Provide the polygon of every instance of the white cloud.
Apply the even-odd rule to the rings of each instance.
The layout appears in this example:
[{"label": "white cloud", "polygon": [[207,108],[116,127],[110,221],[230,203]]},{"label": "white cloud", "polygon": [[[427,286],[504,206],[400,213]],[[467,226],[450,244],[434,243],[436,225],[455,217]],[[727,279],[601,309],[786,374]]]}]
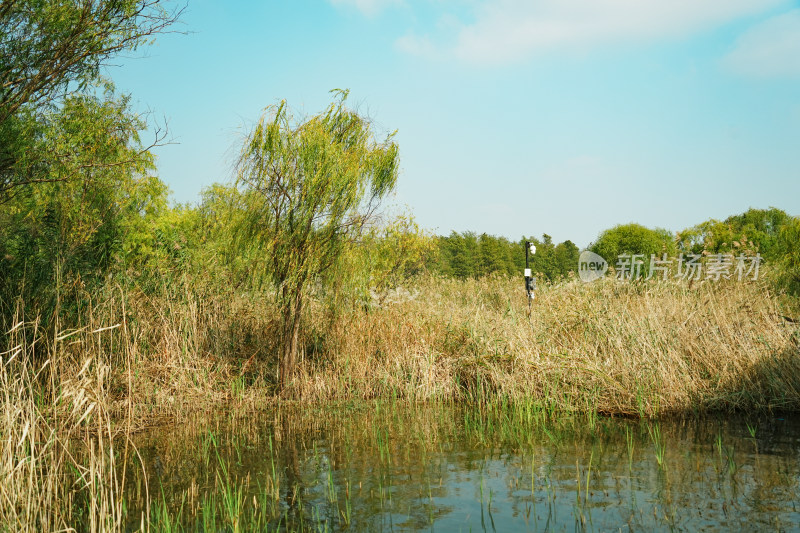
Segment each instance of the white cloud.
[{"label": "white cloud", "polygon": [[[460,26],[453,42],[436,44],[440,51],[469,62],[492,64],[517,61],[538,53],[564,48],[581,49],[601,44],[625,41],[635,42],[676,37],[719,25],[743,16],[756,14],[785,3],[784,0],[502,0],[486,0],[476,8],[474,21]],[[401,49],[431,56],[431,38],[407,35],[398,44]]]},{"label": "white cloud", "polygon": [[338,7],[341,6],[352,7],[360,11],[365,15],[369,16],[373,16],[385,8],[394,5],[402,4],[402,0],[330,0],[331,4]]},{"label": "white cloud", "polygon": [[733,50],[724,60],[724,64],[733,71],[741,74],[759,77],[800,77],[800,9],[796,9],[768,19],[750,29],[738,39]]},{"label": "white cloud", "polygon": [[395,47],[400,50],[409,54],[431,60],[435,60],[444,59],[446,55],[443,50],[438,47],[426,36],[420,36],[413,34],[408,34],[399,38],[395,42]]}]

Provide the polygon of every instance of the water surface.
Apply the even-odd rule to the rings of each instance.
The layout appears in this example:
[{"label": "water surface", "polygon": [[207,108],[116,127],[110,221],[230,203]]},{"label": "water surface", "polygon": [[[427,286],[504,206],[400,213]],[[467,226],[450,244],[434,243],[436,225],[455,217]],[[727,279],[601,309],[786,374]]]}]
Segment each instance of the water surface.
[{"label": "water surface", "polygon": [[147,476],[135,462],[130,468],[126,493],[132,527],[148,492],[156,503],[148,510],[156,528],[179,525],[190,531],[230,531],[251,529],[334,531],[637,531],[793,530],[800,528],[800,417],[775,416],[674,419],[652,422],[611,418],[551,416],[523,406],[493,408],[367,404],[362,406],[287,408],[256,415],[231,415],[197,423],[163,428],[139,435],[136,440]]}]

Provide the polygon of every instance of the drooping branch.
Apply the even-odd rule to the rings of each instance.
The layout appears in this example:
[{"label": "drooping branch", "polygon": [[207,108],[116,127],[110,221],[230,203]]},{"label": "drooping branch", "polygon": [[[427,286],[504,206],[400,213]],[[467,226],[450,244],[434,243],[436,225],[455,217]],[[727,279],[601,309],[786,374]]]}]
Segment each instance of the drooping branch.
[{"label": "drooping branch", "polygon": [[[296,359],[297,330],[308,281],[326,273],[340,258],[344,243],[361,233],[381,198],[393,188],[397,177],[397,149],[390,137],[382,143],[375,142],[369,122],[344,106],[347,91],[339,91],[337,100],[322,113],[295,124],[284,101],[269,108],[245,143],[237,167],[237,186],[246,200],[250,214],[244,217],[246,234],[260,240],[272,260],[272,273],[281,310],[284,349],[280,366],[280,384],[285,385],[291,377]],[[268,221],[256,214],[269,213]]]},{"label": "drooping branch", "polygon": [[165,33],[178,19],[186,6],[166,9],[163,0],[92,0],[44,3],[27,0],[3,1],[0,14],[0,125],[26,105],[38,106],[55,100],[74,90],[80,90],[98,79],[101,67],[112,57],[126,50],[133,50],[158,34]]}]

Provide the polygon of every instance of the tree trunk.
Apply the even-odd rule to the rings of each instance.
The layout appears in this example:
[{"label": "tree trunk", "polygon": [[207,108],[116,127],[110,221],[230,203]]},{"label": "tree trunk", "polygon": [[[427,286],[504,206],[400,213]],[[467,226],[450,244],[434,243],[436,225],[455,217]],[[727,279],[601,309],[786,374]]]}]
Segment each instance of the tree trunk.
[{"label": "tree trunk", "polygon": [[284,412],[280,417],[281,436],[279,456],[283,456],[284,471],[286,475],[285,504],[291,517],[300,521],[303,512],[304,494],[304,485],[300,470],[299,462],[298,441],[302,436],[296,431],[288,414]]},{"label": "tree trunk", "polygon": [[302,310],[302,295],[301,291],[296,291],[292,301],[287,302],[283,314],[283,345],[280,363],[279,378],[279,385],[282,392],[286,390],[296,371],[298,342],[301,316]]}]

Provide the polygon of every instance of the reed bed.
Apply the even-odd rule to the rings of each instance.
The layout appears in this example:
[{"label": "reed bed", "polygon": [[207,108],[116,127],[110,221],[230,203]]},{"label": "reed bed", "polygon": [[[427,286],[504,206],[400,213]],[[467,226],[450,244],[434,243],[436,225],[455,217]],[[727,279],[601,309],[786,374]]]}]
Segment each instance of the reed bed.
[{"label": "reed bed", "polygon": [[60,331],[50,336],[41,331],[37,321],[26,322],[21,311],[7,334],[8,348],[0,354],[0,531],[76,531],[120,531],[125,513],[122,494],[128,472],[125,467],[130,456],[136,453],[128,438],[131,432],[130,418],[113,413],[109,408],[111,377],[115,372],[131,375],[123,369],[112,369],[116,345],[111,339],[117,327]]},{"label": "reed bed", "polygon": [[610,280],[588,284],[573,280],[543,287],[533,302],[530,316],[518,281],[505,278],[461,281],[437,278],[422,279],[412,297],[374,309],[364,309],[345,315],[331,327],[326,339],[330,350],[323,356],[305,359],[302,375],[293,384],[297,396],[307,401],[391,396],[415,401],[435,399],[478,402],[497,399],[533,401],[547,409],[644,416],[650,417],[668,413],[717,410],[797,409],[800,405],[800,330],[781,299],[766,282],[621,283]]},{"label": "reed bed", "polygon": [[[533,402],[550,411],[574,411],[651,417],[669,413],[723,410],[800,409],[800,326],[797,320],[797,302],[774,293],[769,282],[672,282],[620,283],[610,279],[587,284],[572,280],[541,286],[528,314],[528,303],[518,280],[501,277],[462,281],[423,275],[403,290],[346,304],[311,295],[304,318],[299,372],[282,394],[277,390],[278,316],[271,292],[214,291],[184,283],[154,295],[131,289],[110,288],[87,307],[81,329],[23,336],[42,356],[24,358],[29,365],[49,359],[46,375],[30,382],[29,396],[40,395],[55,405],[64,392],[58,384],[78,375],[85,361],[92,359],[97,393],[112,420],[128,419],[143,427],[159,418],[221,407],[262,408],[286,398],[308,403],[384,398],[411,401],[491,402],[496,400]],[[11,340],[4,356],[6,361],[19,342]],[[32,377],[38,370],[32,367],[26,370]]]},{"label": "reed bed", "polygon": [[608,279],[588,284],[573,279],[542,286],[528,313],[528,302],[518,280],[502,277],[463,281],[424,275],[402,290],[360,301],[333,302],[321,295],[309,297],[301,338],[301,361],[298,375],[282,393],[276,389],[279,319],[271,292],[226,291],[222,293],[185,286],[158,296],[112,290],[86,321],[90,331],[118,323],[116,353],[108,362],[109,409],[118,415],[132,411],[137,421],[219,407],[260,408],[285,398],[309,403],[387,398],[413,401],[488,402],[498,400],[534,402],[548,411],[575,411],[649,417],[672,413],[743,410],[795,410],[800,408],[800,327],[797,301],[775,293],[769,281],[642,282],[626,283]]}]

